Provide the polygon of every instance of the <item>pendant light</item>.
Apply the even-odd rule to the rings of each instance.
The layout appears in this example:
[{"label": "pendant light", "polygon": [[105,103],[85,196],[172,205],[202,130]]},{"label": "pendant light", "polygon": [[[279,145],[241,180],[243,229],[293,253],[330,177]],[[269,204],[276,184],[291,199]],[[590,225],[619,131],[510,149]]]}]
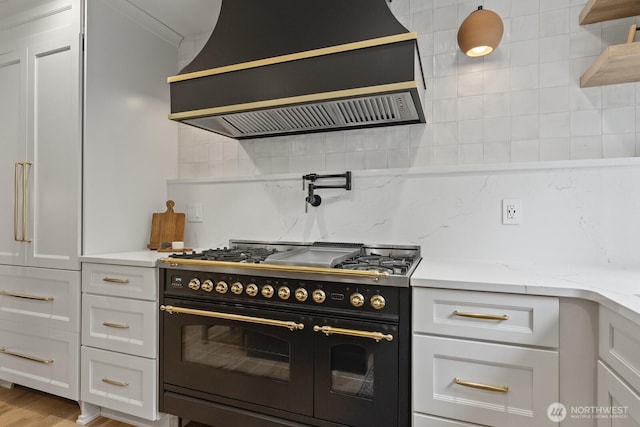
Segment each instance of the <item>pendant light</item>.
[{"label": "pendant light", "polygon": [[486,55],[492,52],[498,45],[501,40],[504,29],[503,23],[499,15],[492,11],[484,9],[480,5],[477,10],[472,12],[462,23],[458,32],[458,44],[461,51],[466,55],[472,57],[477,57]]}]

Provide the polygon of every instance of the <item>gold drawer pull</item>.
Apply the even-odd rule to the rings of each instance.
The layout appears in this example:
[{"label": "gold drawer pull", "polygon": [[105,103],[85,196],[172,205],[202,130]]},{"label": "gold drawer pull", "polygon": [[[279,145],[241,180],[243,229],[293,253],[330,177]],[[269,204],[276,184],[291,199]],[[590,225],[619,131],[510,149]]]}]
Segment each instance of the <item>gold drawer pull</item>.
[{"label": "gold drawer pull", "polygon": [[453,313],[455,316],[464,317],[481,319],[494,320],[508,320],[508,315],[496,315],[481,313],[462,312],[455,309]]},{"label": "gold drawer pull", "polygon": [[129,327],[129,325],[115,323],[109,322],[103,322],[104,327],[108,327],[120,329],[128,329]]},{"label": "gold drawer pull", "polygon": [[107,378],[103,378],[102,381],[103,382],[112,385],[120,387],[126,387],[130,384],[129,383],[123,382],[118,381]]},{"label": "gold drawer pull", "polygon": [[1,353],[17,357],[36,362],[44,364],[50,364],[54,362],[54,360],[52,359],[43,359],[32,356],[27,355],[20,353],[12,352],[7,350],[3,347],[0,348],[0,353]]},{"label": "gold drawer pull", "polygon": [[456,377],[454,381],[456,384],[464,386],[483,390],[503,393],[507,393],[509,390],[509,386],[496,386],[479,383],[464,381]]},{"label": "gold drawer pull", "polygon": [[380,342],[381,340],[392,341],[394,336],[390,334],[384,334],[380,332],[372,332],[359,330],[349,329],[336,328],[328,326],[322,326],[314,325],[313,330],[316,332],[321,332],[328,336],[333,334],[351,336],[374,339],[376,342]]},{"label": "gold drawer pull", "polygon": [[105,282],[121,284],[126,284],[130,283],[128,279],[115,278],[109,277],[104,277],[102,280]]},{"label": "gold drawer pull", "polygon": [[37,296],[25,294],[15,293],[7,291],[2,290],[1,292],[0,290],[0,295],[9,296],[17,298],[29,299],[33,300],[44,301],[53,301],[55,297],[47,297]]}]

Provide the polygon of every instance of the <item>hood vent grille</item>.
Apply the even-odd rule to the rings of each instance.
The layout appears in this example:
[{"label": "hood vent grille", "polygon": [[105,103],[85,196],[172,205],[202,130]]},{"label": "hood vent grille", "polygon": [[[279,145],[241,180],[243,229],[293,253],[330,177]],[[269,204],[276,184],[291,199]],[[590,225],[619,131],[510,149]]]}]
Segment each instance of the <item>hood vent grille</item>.
[{"label": "hood vent grille", "polygon": [[269,135],[314,130],[327,130],[353,127],[372,126],[419,119],[409,92],[397,93],[291,106],[287,107],[245,112],[186,120],[188,124],[209,129],[223,128],[228,135],[235,137],[245,137]]}]

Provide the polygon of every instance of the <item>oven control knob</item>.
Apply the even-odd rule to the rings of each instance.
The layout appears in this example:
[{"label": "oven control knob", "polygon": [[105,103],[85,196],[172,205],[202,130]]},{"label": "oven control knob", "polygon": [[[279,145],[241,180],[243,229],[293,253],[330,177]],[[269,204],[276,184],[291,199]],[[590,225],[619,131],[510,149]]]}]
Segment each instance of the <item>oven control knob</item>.
[{"label": "oven control knob", "polygon": [[283,300],[288,300],[291,294],[291,293],[290,289],[286,286],[281,286],[278,290],[278,296]]},{"label": "oven control knob", "polygon": [[320,289],[317,289],[313,291],[312,296],[313,301],[319,304],[323,303],[326,299],[326,295],[324,291]]},{"label": "oven control knob", "polygon": [[384,297],[381,295],[375,295],[371,297],[370,302],[371,305],[374,309],[379,310],[385,307],[386,302]]},{"label": "oven control knob", "polygon": [[264,285],[262,288],[261,294],[266,298],[272,298],[272,297],[274,294],[274,290],[273,286],[269,285]]},{"label": "oven control knob", "polygon": [[227,293],[228,289],[228,285],[227,283],[223,281],[219,281],[216,285],[216,292],[223,294]]},{"label": "oven control knob", "polygon": [[201,283],[199,279],[198,278],[194,278],[189,282],[188,287],[191,289],[196,291],[200,289],[200,285]]},{"label": "oven control knob", "polygon": [[246,288],[246,292],[249,296],[254,297],[258,294],[258,290],[259,290],[257,285],[253,283],[249,283]]},{"label": "oven control knob", "polygon": [[243,286],[242,283],[238,282],[236,282],[231,285],[231,292],[236,295],[238,295],[242,294],[243,290]]},{"label": "oven control knob", "polygon": [[298,288],[295,292],[295,297],[297,301],[303,302],[307,300],[308,296],[308,292],[306,289],[302,288]]},{"label": "oven control knob", "polygon": [[364,297],[361,293],[357,292],[354,293],[350,295],[350,302],[353,307],[361,307],[363,306],[365,302],[365,298]]},{"label": "oven control knob", "polygon": [[202,283],[202,287],[201,285],[203,291],[210,292],[213,290],[213,283],[211,280],[207,279]]}]

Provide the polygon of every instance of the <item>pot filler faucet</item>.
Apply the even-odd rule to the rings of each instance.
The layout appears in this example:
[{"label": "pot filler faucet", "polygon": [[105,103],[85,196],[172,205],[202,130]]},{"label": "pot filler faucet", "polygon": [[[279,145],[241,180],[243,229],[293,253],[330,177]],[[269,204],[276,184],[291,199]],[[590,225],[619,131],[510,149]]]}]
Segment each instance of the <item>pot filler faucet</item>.
[{"label": "pot filler faucet", "polygon": [[[305,183],[308,181],[307,186],[308,195],[305,199],[305,213],[308,212],[308,205],[315,207],[319,206],[321,204],[322,200],[320,196],[314,193],[315,190],[320,189],[344,189],[350,192],[351,188],[351,171],[348,171],[343,174],[335,174],[321,175],[313,173],[302,176],[302,189],[304,190]],[[318,185],[314,183],[320,179],[332,179],[335,178],[345,178],[345,183],[340,185]]]}]

